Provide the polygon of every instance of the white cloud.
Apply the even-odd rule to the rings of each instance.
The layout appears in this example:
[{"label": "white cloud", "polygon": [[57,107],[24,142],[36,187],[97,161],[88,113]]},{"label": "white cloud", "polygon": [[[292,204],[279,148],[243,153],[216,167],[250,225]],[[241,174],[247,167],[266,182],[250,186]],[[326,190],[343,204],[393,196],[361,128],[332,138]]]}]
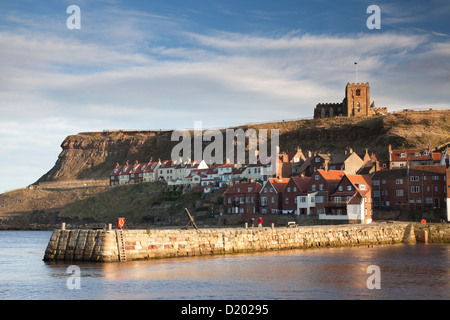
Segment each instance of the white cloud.
[{"label": "white cloud", "polygon": [[[107,15],[97,24],[105,26],[97,33],[87,30],[82,37],[64,37],[59,33],[49,34],[5,31],[0,33],[0,109],[2,116],[0,123],[0,143],[6,152],[7,160],[0,160],[0,165],[14,158],[26,158],[23,148],[42,160],[42,175],[54,162],[61,142],[67,135],[83,131],[110,129],[171,129],[192,127],[194,120],[202,120],[205,127],[223,127],[252,122],[311,117],[315,103],[343,101],[345,83],[354,81],[354,62],[358,61],[359,81],[370,82],[372,98],[378,106],[424,106],[429,102],[448,107],[448,99],[450,43],[447,37],[393,33],[334,35],[316,35],[295,31],[279,37],[207,31],[203,34],[181,31],[182,20],[170,17],[152,16],[152,23],[160,22],[158,31],[165,26],[172,26],[164,34],[179,39],[178,45],[148,41],[163,37],[154,30],[148,34],[139,25],[149,17],[140,12],[126,11],[124,15],[133,18],[121,20],[109,29],[108,24],[118,15]],[[111,33],[111,38],[99,42],[107,33]],[[88,15],[83,23],[91,23]],[[17,120],[19,111],[22,121]]]}]

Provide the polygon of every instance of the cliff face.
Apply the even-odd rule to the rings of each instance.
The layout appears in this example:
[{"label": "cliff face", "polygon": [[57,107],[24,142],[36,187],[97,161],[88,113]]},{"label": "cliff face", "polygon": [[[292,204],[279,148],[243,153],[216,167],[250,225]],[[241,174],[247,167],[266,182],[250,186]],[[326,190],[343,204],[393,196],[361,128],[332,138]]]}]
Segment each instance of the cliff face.
[{"label": "cliff face", "polygon": [[123,163],[128,160],[130,161],[138,160],[142,162],[149,161],[152,156],[154,160],[170,158],[171,149],[170,145],[175,143],[170,141],[171,132],[167,131],[106,131],[102,132],[87,132],[69,136],[62,142],[61,146],[62,150],[53,168],[39,179],[38,182],[55,181],[95,178],[106,178],[118,162]]},{"label": "cliff face", "polygon": [[[239,127],[245,130],[253,127],[258,133],[260,129],[280,129],[280,151],[293,151],[299,146],[305,154],[307,150],[327,152],[342,152],[347,147],[351,147],[357,152],[361,153],[367,148],[370,153],[374,152],[378,158],[386,158],[388,145],[391,144],[394,149],[403,147],[408,148],[430,146],[434,147],[450,142],[450,110],[434,110],[417,112],[407,111],[376,117],[335,118],[281,122],[250,125]],[[179,142],[171,142],[172,131],[105,131],[81,133],[69,136],[61,144],[62,150],[53,168],[39,179],[38,182],[98,178],[106,178],[117,163],[133,162],[137,160],[141,162],[149,161],[152,157],[155,162],[159,158],[163,160],[170,159],[172,148]],[[210,143],[205,141],[204,146]]]}]

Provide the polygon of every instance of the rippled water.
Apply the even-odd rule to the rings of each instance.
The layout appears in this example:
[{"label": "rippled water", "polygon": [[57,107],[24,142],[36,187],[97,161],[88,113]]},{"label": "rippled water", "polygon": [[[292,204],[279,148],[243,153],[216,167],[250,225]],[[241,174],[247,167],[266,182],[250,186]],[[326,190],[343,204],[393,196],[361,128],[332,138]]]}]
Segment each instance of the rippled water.
[{"label": "rippled water", "polygon": [[[68,289],[75,278],[67,269],[70,263],[47,263],[42,260],[51,232],[43,231],[0,231],[0,299],[17,299],[21,300],[36,299],[114,299],[247,300],[343,299],[450,299],[450,244],[389,245],[364,247],[308,249],[237,255],[211,256],[100,264],[90,263],[76,263],[80,269],[79,289]],[[380,289],[368,289],[367,279],[373,275],[366,270],[372,265],[378,266],[380,271]]]}]

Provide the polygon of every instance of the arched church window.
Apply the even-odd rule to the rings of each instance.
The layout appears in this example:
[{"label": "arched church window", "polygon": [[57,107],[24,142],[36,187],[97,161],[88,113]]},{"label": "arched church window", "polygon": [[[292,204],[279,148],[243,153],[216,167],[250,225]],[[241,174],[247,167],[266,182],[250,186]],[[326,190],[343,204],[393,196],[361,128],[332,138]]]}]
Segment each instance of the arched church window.
[{"label": "arched church window", "polygon": [[332,117],[333,117],[333,108],[330,108],[329,111],[329,116]]},{"label": "arched church window", "polygon": [[324,106],[321,110],[321,114],[324,118],[326,113]]},{"label": "arched church window", "polygon": [[356,96],[360,96],[360,89],[356,89]]},{"label": "arched church window", "polygon": [[360,104],[358,101],[357,106],[357,111],[360,112]]}]

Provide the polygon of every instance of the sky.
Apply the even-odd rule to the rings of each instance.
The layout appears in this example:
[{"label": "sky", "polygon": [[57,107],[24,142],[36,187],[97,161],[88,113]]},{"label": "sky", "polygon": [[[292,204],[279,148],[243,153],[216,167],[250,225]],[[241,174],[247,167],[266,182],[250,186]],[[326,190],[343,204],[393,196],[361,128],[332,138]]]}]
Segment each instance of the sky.
[{"label": "sky", "polygon": [[[450,2],[446,0],[371,1],[357,0],[309,0],[168,0],[129,1],[119,0],[88,1],[24,0],[10,1],[0,0],[0,165],[2,169],[0,193],[28,186],[52,168],[62,150],[60,145],[67,136],[81,132],[119,129],[131,130],[185,129],[194,127],[194,121],[202,121],[203,128],[221,128],[255,122],[310,118],[317,103],[342,102],[346,83],[369,82],[371,97],[377,107],[386,107],[391,111],[413,108],[450,109]],[[370,5],[379,6],[379,17],[367,10]],[[72,5],[79,7],[79,13],[67,9]],[[379,28],[367,27],[371,25],[379,21]]]}]

